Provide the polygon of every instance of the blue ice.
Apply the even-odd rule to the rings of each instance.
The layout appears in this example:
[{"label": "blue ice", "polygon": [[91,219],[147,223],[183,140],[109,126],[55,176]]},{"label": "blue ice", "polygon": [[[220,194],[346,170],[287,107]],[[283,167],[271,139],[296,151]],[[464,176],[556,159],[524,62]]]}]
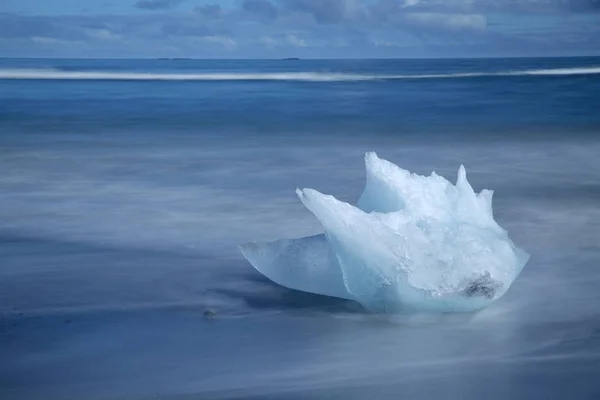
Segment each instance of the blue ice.
[{"label": "blue ice", "polygon": [[460,166],[455,186],[440,175],[420,176],[403,169],[371,152],[365,158],[367,177],[366,186],[356,206],[341,201],[312,189],[296,190],[300,200],[317,218],[325,229],[325,234],[297,239],[284,239],[267,243],[247,243],[239,246],[243,254],[258,271],[277,284],[296,290],[354,300],[375,313],[392,313],[408,311],[429,311],[440,312],[473,311],[487,306],[504,295],[529,259],[529,255],[513,243],[505,230],[495,222],[492,210],[492,191],[486,189],[476,194],[467,179],[465,168]]}]

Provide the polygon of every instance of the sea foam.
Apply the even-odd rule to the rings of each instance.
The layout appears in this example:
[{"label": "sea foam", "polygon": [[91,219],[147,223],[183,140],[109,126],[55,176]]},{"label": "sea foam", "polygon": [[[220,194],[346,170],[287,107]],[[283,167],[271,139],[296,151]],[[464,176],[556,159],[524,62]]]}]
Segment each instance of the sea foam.
[{"label": "sea foam", "polygon": [[503,71],[460,72],[421,74],[368,74],[325,72],[273,72],[269,73],[257,72],[144,72],[122,71],[70,71],[52,68],[42,69],[17,68],[7,69],[0,69],[0,80],[71,80],[78,81],[82,80],[101,81],[241,81],[286,81],[309,82],[348,82],[371,81],[417,80],[430,79],[457,79],[493,77],[590,75],[600,74],[600,67],[596,66],[584,67]]}]

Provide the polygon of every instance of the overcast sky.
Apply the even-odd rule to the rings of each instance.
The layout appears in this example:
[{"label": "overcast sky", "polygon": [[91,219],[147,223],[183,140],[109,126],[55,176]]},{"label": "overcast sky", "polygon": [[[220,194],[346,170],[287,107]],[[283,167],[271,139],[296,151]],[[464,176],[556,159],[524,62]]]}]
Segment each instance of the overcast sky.
[{"label": "overcast sky", "polygon": [[221,0],[0,0],[0,57],[172,57],[215,58],[273,58],[297,56],[305,58],[452,57],[600,55],[600,0]]}]

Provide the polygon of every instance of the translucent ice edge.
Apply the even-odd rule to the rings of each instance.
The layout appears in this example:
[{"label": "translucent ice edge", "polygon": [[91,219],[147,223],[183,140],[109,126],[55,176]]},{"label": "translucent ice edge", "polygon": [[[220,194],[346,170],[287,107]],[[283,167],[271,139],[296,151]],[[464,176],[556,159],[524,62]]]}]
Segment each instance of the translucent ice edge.
[{"label": "translucent ice edge", "polygon": [[486,189],[476,194],[467,180],[465,168],[459,167],[456,185],[434,173],[427,177],[411,173],[369,152],[365,158],[367,178],[365,189],[356,206],[341,201],[312,189],[296,190],[300,200],[317,218],[326,230],[324,234],[297,239],[284,239],[266,243],[247,243],[239,246],[244,256],[258,271],[277,284],[296,290],[354,300],[372,312],[387,313],[410,311],[473,311],[487,306],[504,295],[529,259],[529,254],[514,245],[507,233],[492,217],[492,191]]}]

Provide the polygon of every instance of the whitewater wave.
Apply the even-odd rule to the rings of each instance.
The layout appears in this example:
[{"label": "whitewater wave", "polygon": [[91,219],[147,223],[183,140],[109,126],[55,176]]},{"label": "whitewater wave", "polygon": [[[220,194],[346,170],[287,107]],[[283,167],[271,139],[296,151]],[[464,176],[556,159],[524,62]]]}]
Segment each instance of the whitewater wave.
[{"label": "whitewater wave", "polygon": [[105,80],[128,81],[294,81],[317,82],[356,81],[431,79],[441,79],[487,77],[516,76],[555,76],[600,74],[600,67],[579,67],[573,68],[538,69],[514,71],[453,73],[441,74],[403,74],[397,75],[312,72],[247,73],[196,73],[192,72],[180,73],[161,72],[157,73],[133,72],[73,71],[65,71],[57,69],[0,69],[0,80]]}]

